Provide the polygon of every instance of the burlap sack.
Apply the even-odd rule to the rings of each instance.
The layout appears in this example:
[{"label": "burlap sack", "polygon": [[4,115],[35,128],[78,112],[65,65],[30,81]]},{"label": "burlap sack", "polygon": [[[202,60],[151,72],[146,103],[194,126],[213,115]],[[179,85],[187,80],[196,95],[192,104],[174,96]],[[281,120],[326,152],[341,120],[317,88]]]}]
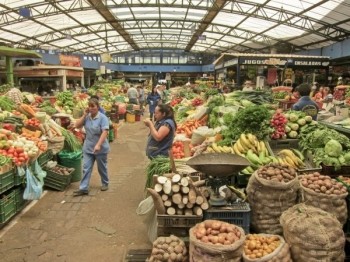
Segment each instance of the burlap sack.
[{"label": "burlap sack", "polygon": [[245,235],[244,231],[241,227],[235,226],[241,231],[241,236],[239,240],[235,242],[231,245],[218,245],[208,244],[201,241],[197,239],[193,232],[195,226],[190,229],[189,235],[190,237],[189,254],[190,258],[190,262],[240,262],[242,257],[243,246],[245,239]]},{"label": "burlap sack", "polygon": [[64,147],[64,142],[65,140],[64,136],[60,136],[60,137],[49,138],[47,139],[48,143],[48,149],[51,149],[54,155],[61,151]]},{"label": "burlap sack", "polygon": [[243,253],[243,262],[292,262],[289,244],[285,242],[284,238],[278,235],[262,234],[258,234],[267,237],[276,236],[280,239],[281,243],[279,247],[277,248],[271,253],[270,254],[260,258],[252,259],[246,256],[244,252]]},{"label": "burlap sack", "polygon": [[346,193],[339,195],[329,195],[322,193],[318,193],[312,190],[301,185],[302,193],[302,202],[305,202],[305,204],[313,206],[319,208],[336,216],[340,223],[344,225],[346,223],[348,215],[346,200],[348,193]]},{"label": "burlap sack", "polygon": [[293,262],[321,262],[343,262],[345,257],[344,247],[345,243],[345,238],[341,223],[337,220],[335,216],[321,209],[301,203],[296,205],[284,212],[281,216],[280,220],[283,230],[285,240],[290,246]]},{"label": "burlap sack", "polygon": [[298,191],[300,187],[297,177],[289,182],[287,183],[282,183],[264,179],[259,177],[257,172],[254,172],[249,180],[247,187],[247,195],[251,210],[251,223],[255,232],[260,233],[276,234],[281,235],[282,233],[282,228],[279,221],[280,215],[286,210],[297,203]]}]

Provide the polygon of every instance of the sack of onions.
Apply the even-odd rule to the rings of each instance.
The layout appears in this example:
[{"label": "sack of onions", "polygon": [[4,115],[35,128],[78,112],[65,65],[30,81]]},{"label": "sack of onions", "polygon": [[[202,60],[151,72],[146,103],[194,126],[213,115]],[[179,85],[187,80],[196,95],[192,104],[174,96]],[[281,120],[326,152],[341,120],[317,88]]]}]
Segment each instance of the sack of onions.
[{"label": "sack of onions", "polygon": [[241,261],[245,236],[244,230],[242,228],[232,224],[216,220],[206,220],[198,224],[190,229],[190,239],[189,254],[191,262],[237,262]]},{"label": "sack of onions", "polygon": [[319,208],[300,203],[285,211],[281,216],[280,221],[283,228],[283,232],[285,240],[290,246],[293,262],[318,262],[322,261],[329,262],[343,262],[345,257],[344,247],[345,243],[345,237],[342,229],[342,225],[335,216]]},{"label": "sack of onions", "polygon": [[246,238],[244,246],[243,258],[243,262],[292,262],[289,245],[285,241],[283,237],[277,235],[261,234],[248,234]]},{"label": "sack of onions", "polygon": [[179,238],[173,235],[169,236],[171,237],[159,237],[153,242],[153,246],[151,256],[148,261],[151,262],[187,262],[188,260],[187,251],[184,241]]},{"label": "sack of onions", "polygon": [[286,210],[297,203],[298,195],[298,191],[300,187],[296,172],[294,168],[288,166],[276,164],[270,164],[260,168],[252,174],[247,186],[247,195],[251,210],[251,223],[255,232],[260,233],[275,234],[282,235],[282,228],[279,222],[280,215]]},{"label": "sack of onions", "polygon": [[336,216],[340,223],[345,224],[347,220],[347,209],[346,198],[348,194],[347,189],[342,183],[328,176],[322,175],[317,172],[313,172],[315,173],[306,174],[299,177],[302,191],[302,200],[305,204],[320,208]]}]

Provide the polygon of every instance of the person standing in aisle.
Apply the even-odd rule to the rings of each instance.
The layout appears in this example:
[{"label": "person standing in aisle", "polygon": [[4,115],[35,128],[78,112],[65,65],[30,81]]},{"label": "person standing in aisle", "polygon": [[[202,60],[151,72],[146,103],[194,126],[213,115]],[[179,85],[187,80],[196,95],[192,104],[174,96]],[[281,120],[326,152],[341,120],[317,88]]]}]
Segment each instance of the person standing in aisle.
[{"label": "person standing in aisle", "polygon": [[87,195],[89,192],[89,185],[95,160],[97,163],[98,171],[101,178],[101,191],[105,191],[108,190],[109,180],[107,166],[107,156],[110,150],[110,148],[108,140],[109,124],[108,118],[103,114],[99,112],[99,103],[97,99],[93,98],[88,101],[88,107],[81,118],[76,121],[75,126],[77,128],[85,127],[86,137],[83,146],[83,177],[80,183],[79,190],[74,191],[74,196]]},{"label": "person standing in aisle", "polygon": [[174,117],[174,111],[172,107],[166,104],[158,104],[155,109],[155,123],[148,119],[144,120],[145,126],[149,127],[150,131],[147,142],[146,154],[150,160],[157,156],[169,156],[169,150],[171,149],[175,135],[176,128],[177,126]]},{"label": "person standing in aisle", "polygon": [[138,103],[138,92],[136,88],[132,86],[127,90],[127,95],[129,99],[129,103],[132,104],[133,104],[137,105]]},{"label": "person standing in aisle", "polygon": [[150,121],[151,120],[153,120],[153,116],[155,112],[155,109],[161,99],[161,98],[158,92],[157,91],[157,87],[153,87],[151,92],[148,95],[146,101],[147,99],[147,104],[149,104]]},{"label": "person standing in aisle", "polygon": [[317,103],[311,99],[310,95],[311,87],[307,84],[302,84],[296,88],[301,97],[298,101],[299,102],[296,103],[292,106],[292,110],[301,111],[310,116],[314,119],[312,120],[317,120],[317,116],[319,109]]},{"label": "person standing in aisle", "polygon": [[145,92],[143,88],[143,86],[138,86],[137,89],[138,93],[138,97],[140,108],[140,109],[143,115],[143,109],[145,101]]}]

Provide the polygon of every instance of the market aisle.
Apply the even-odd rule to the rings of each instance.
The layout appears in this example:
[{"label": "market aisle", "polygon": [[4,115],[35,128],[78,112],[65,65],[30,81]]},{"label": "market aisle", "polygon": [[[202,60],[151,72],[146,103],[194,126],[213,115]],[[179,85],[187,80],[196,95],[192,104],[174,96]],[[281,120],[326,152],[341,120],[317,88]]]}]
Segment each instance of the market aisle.
[{"label": "market aisle", "polygon": [[[109,190],[105,192],[99,191],[100,185],[99,176],[95,168],[91,184],[90,196],[72,197],[72,192],[78,188],[79,183],[74,183],[64,192],[50,191],[29,210],[18,219],[12,228],[0,238],[0,260],[8,262],[26,261],[30,262],[45,261],[64,261],[68,262],[91,261],[103,262],[114,261],[122,261],[128,249],[149,248],[150,244],[147,238],[147,227],[143,222],[142,217],[137,216],[135,211],[143,196],[145,180],[145,168],[148,162],[145,152],[147,130],[142,121],[131,124],[123,123],[118,133],[118,139],[112,143],[112,148],[109,158],[109,168],[111,181]],[[1,229],[0,235],[5,230]]]}]

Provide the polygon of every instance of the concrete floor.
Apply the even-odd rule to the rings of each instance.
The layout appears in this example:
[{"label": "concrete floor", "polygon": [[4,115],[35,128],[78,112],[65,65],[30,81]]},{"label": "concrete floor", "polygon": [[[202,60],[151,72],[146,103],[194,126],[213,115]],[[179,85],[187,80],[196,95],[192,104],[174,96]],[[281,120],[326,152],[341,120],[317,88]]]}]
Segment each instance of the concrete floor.
[{"label": "concrete floor", "polygon": [[149,161],[145,155],[145,147],[148,130],[141,121],[134,123],[123,123],[118,130],[118,138],[112,143],[108,161],[110,181],[110,189],[104,192],[100,191],[100,180],[96,167],[90,184],[91,188],[89,196],[72,197],[73,191],[78,188],[79,182],[73,183],[63,192],[47,190],[46,194],[38,201],[32,203],[18,215],[5,227],[0,230],[0,261],[13,262],[25,261],[30,262],[53,261],[65,262],[96,261],[124,261],[125,256],[129,249],[151,248],[151,244],[148,240],[147,233],[147,224],[144,217],[136,215],[136,209],[139,203],[144,198],[145,169]]}]

